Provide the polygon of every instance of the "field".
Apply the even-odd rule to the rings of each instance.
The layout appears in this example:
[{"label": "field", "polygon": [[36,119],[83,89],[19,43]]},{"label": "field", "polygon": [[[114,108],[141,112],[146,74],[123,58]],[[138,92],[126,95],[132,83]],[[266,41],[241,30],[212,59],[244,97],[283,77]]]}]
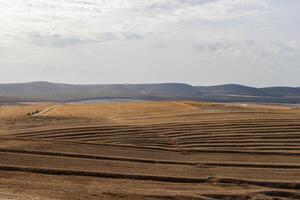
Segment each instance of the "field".
[{"label": "field", "polygon": [[300,109],[286,106],[243,104],[220,104],[193,102],[141,102],[135,103],[70,104],[1,105],[0,111],[0,200],[100,200],[152,200],[156,199],[171,200],[269,200],[300,199]]}]

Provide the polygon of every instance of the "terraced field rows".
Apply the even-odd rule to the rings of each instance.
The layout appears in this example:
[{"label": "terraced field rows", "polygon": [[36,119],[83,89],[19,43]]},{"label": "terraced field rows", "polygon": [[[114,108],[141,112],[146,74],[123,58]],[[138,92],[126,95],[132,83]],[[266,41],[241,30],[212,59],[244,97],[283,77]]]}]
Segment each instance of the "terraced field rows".
[{"label": "terraced field rows", "polygon": [[257,120],[239,120],[220,123],[211,122],[199,123],[174,123],[143,125],[133,125],[78,127],[59,129],[24,132],[17,133],[13,135],[18,138],[31,139],[68,141],[86,143],[100,144],[129,145],[139,147],[151,147],[172,149],[179,151],[203,149],[226,150],[254,150],[271,153],[280,150],[282,153],[289,152],[297,153],[300,149],[299,145],[300,139],[300,124],[299,120],[283,119],[264,120],[259,119]]},{"label": "terraced field rows", "polygon": [[[194,113],[183,121],[163,120],[151,121],[156,117],[150,116],[148,121],[147,116],[135,116],[144,122],[131,123],[134,113],[130,114],[130,123],[103,124],[99,123],[83,125],[71,124],[55,128],[48,126],[34,126],[28,129],[17,129],[1,136],[0,151],[0,184],[9,191],[15,187],[22,187],[24,191],[31,191],[24,196],[35,194],[53,200],[42,191],[46,191],[57,199],[110,199],[114,200],[125,199],[168,199],[173,200],[184,199],[223,200],[228,199],[247,200],[270,199],[275,200],[300,199],[300,114],[292,111],[270,110],[263,111],[235,109],[216,110],[216,118],[212,118],[213,112],[208,119],[200,112],[199,117]],[[31,119],[48,120],[46,116],[41,115]],[[57,193],[55,187],[64,187],[63,191]],[[226,117],[222,118],[218,113],[225,113]],[[172,112],[174,119],[179,117]],[[52,115],[49,110],[45,115]],[[243,117],[236,117],[238,112]],[[0,198],[2,191],[0,187]],[[230,115],[233,110],[234,114]]]}]

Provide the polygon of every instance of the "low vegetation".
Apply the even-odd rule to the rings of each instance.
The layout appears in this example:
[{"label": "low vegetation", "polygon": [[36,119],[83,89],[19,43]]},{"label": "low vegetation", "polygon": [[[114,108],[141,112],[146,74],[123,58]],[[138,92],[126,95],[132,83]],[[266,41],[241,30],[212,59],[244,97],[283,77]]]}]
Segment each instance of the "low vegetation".
[{"label": "low vegetation", "polygon": [[35,111],[27,113],[28,116],[33,116],[41,112],[38,110]]},{"label": "low vegetation", "polygon": [[240,104],[231,105],[190,102],[144,102],[142,103],[123,103],[105,104],[48,106],[49,111],[33,118],[24,117],[24,113],[32,110],[39,111],[46,106],[37,105],[27,106],[8,106],[0,110],[1,128],[0,160],[0,183],[8,187],[0,187],[0,192],[8,197],[14,195],[23,200],[32,198],[69,200],[74,199],[106,199],[110,200],[121,199],[192,199],[224,200],[229,199],[267,199],[274,200],[299,199],[300,177],[300,111],[287,106]]}]

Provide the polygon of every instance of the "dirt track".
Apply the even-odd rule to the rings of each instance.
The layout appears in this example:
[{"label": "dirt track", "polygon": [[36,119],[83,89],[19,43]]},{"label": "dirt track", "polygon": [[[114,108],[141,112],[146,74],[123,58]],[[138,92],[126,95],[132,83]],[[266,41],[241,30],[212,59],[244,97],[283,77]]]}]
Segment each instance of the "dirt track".
[{"label": "dirt track", "polygon": [[276,106],[263,106],[251,105],[245,106],[213,104],[190,102],[157,102],[155,103],[134,103],[87,105],[61,105],[35,116],[26,116],[27,112],[52,108],[53,105],[6,106],[0,107],[1,142],[0,147],[0,199],[109,199],[254,199],[300,199],[300,109]]}]

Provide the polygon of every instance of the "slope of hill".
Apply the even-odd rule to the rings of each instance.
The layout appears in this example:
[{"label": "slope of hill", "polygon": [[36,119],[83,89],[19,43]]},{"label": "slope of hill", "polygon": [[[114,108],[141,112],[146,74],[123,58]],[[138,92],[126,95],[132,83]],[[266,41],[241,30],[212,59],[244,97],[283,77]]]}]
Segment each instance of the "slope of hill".
[{"label": "slope of hill", "polygon": [[232,94],[241,95],[260,96],[264,96],[265,94],[264,92],[257,88],[251,87],[235,84],[224,84],[226,85],[208,86],[196,86],[196,88],[200,91],[204,93],[211,94]]},{"label": "slope of hill", "polygon": [[257,88],[234,84],[230,84],[213,86],[193,86],[181,83],[144,84],[124,84],[102,85],[80,85],[64,84],[44,82],[32,82],[30,83],[4,84],[0,84],[0,102],[11,102],[34,101],[54,101],[63,102],[98,99],[130,99],[153,100],[195,100],[219,102],[256,102],[279,103],[300,103],[300,88],[294,87],[279,87]]},{"label": "slope of hill", "polygon": [[[300,200],[300,194],[300,110],[284,106],[250,105],[246,107],[237,105],[194,102],[169,102],[150,102],[102,104],[43,104],[8,106],[0,107],[0,200],[135,200]],[[27,115],[28,112],[46,109],[54,105],[55,108],[34,116]]]},{"label": "slope of hill", "polygon": [[0,96],[3,99],[7,99],[10,101],[15,98],[18,101],[72,101],[88,99],[107,98],[132,98],[153,100],[174,99],[195,99],[199,97],[200,92],[192,86],[186,84],[176,83],[152,84],[126,84],[104,85],[79,85],[63,84],[44,82],[33,82],[31,83],[5,84],[0,84]]},{"label": "slope of hill", "polygon": [[242,95],[255,96],[270,97],[274,97],[295,96],[300,96],[300,88],[294,87],[271,87],[259,88],[251,87],[235,84],[224,84],[226,85],[206,86],[196,86],[196,87],[200,92],[210,94],[216,94],[220,95],[223,94]]},{"label": "slope of hill", "polygon": [[300,96],[300,88],[298,87],[292,88],[294,87],[270,87],[266,88],[261,88],[260,91],[264,92],[266,95],[275,97],[292,96]]},{"label": "slope of hill", "polygon": [[300,103],[300,88],[294,87],[273,87],[259,88],[251,87],[235,84],[224,84],[226,85],[208,86],[195,86],[202,95],[200,99],[206,101],[229,102],[256,102],[277,103]]}]

